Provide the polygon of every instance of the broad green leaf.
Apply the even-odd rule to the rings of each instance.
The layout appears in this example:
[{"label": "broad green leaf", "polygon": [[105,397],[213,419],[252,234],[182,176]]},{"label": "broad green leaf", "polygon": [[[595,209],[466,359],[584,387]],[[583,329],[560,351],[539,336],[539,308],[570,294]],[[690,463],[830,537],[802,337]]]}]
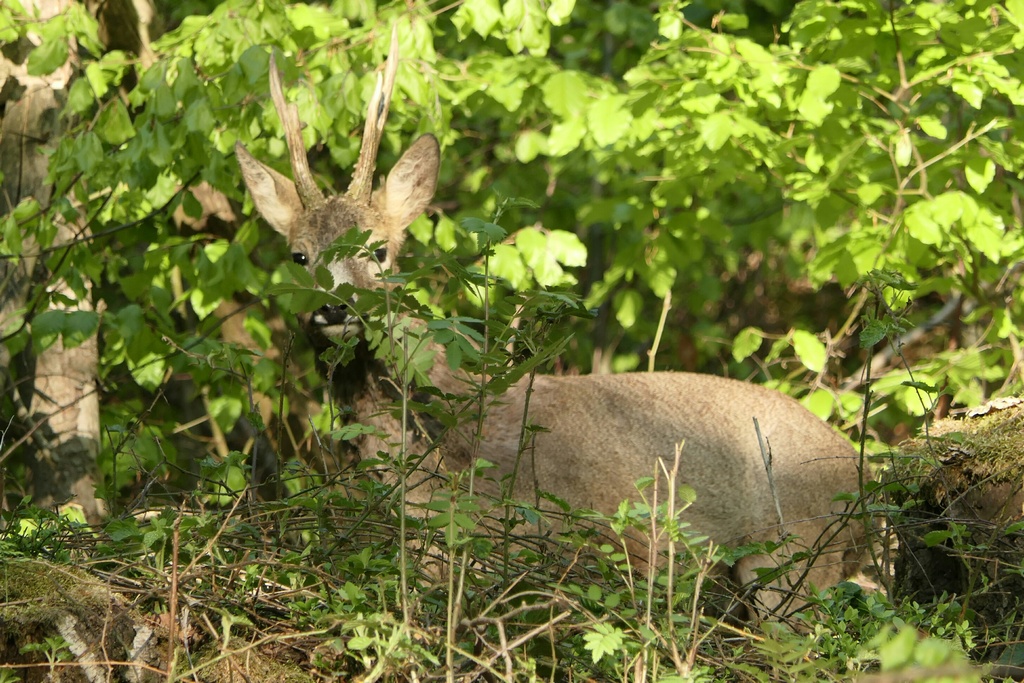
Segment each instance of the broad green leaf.
[{"label": "broad green leaf", "polygon": [[822,389],[817,389],[801,399],[801,403],[816,416],[823,420],[828,420],[833,413],[836,403],[835,398],[830,391]]},{"label": "broad green leaf", "polygon": [[82,172],[87,174],[91,172],[104,161],[104,152],[102,144],[98,136],[93,131],[87,131],[78,138],[75,142],[75,147],[74,158]]},{"label": "broad green leaf", "polygon": [[961,97],[971,106],[975,109],[981,109],[984,93],[982,89],[974,79],[969,80],[965,77],[955,77],[951,87],[953,91]]},{"label": "broad green leaf", "polygon": [[871,206],[885,193],[885,185],[878,183],[867,183],[857,188],[857,195],[861,202],[866,206]]},{"label": "broad green leaf", "polygon": [[732,32],[744,31],[749,28],[749,19],[746,14],[726,13],[722,13],[717,16],[719,24],[726,30]]},{"label": "broad green leaf", "polygon": [[43,351],[56,343],[64,329],[66,311],[60,310],[47,310],[33,317],[31,321],[31,329],[33,340],[33,346],[37,353]]},{"label": "broad green leaf", "polygon": [[476,236],[478,240],[478,245],[482,248],[483,244],[501,242],[507,235],[506,231],[500,226],[474,217],[467,217],[462,220],[461,224],[464,229]]},{"label": "broad green leaf", "polygon": [[73,348],[80,345],[95,334],[99,326],[99,314],[94,311],[73,310],[66,312],[62,333],[65,348]]},{"label": "broad green leaf", "polygon": [[28,75],[39,76],[51,74],[66,63],[69,55],[68,38],[63,35],[56,35],[48,38],[31,52],[28,59],[27,69]]},{"label": "broad green leaf", "polygon": [[995,164],[991,158],[979,157],[972,157],[968,159],[965,171],[965,176],[968,183],[978,194],[983,193],[991,183],[995,176]]},{"label": "broad green leaf", "polygon": [[535,228],[527,227],[518,231],[515,236],[516,247],[522,255],[523,260],[533,272],[534,277],[538,284],[545,287],[559,284],[562,278],[563,272],[550,250],[548,237]]},{"label": "broad green leaf", "polygon": [[92,107],[95,102],[95,98],[88,82],[86,79],[77,79],[72,83],[68,92],[67,107],[68,111],[80,116],[84,116]]},{"label": "broad green leaf", "polygon": [[732,356],[735,361],[739,362],[744,360],[749,357],[761,347],[764,339],[764,334],[759,328],[753,327],[747,327],[740,331],[733,340],[732,351]]},{"label": "broad green leaf", "polygon": [[630,289],[618,291],[613,300],[613,305],[616,319],[622,327],[628,330],[634,326],[640,315],[643,305],[642,298],[636,290]]},{"label": "broad green leaf", "polygon": [[110,74],[106,71],[96,62],[92,62],[87,65],[85,71],[86,78],[81,82],[92,89],[92,93],[98,98],[103,98],[109,90]]},{"label": "broad green leaf", "polygon": [[550,254],[556,261],[568,267],[581,267],[586,265],[587,259],[587,248],[575,233],[561,230],[551,230],[547,236],[547,247]]},{"label": "broad green leaf", "polygon": [[670,41],[678,40],[682,34],[683,26],[681,12],[671,10],[663,11],[658,15],[658,30],[660,35]]},{"label": "broad green leaf", "polygon": [[732,136],[735,131],[735,123],[728,113],[724,112],[718,112],[708,117],[704,121],[701,126],[701,138],[709,151],[714,152],[719,151]]},{"label": "broad green leaf", "polygon": [[1020,29],[1024,29],[1024,0],[1005,0],[1004,5],[1006,13],[1013,23]]},{"label": "broad green leaf", "polygon": [[547,145],[547,139],[543,134],[535,130],[525,130],[516,138],[515,150],[516,158],[522,163],[528,163],[534,160],[538,155],[546,153]]},{"label": "broad green leaf", "polygon": [[553,25],[558,26],[564,25],[570,17],[573,11],[575,4],[575,0],[552,0],[548,3],[547,14],[547,18]]},{"label": "broad green leaf", "polygon": [[564,118],[572,117],[582,114],[587,104],[587,89],[581,77],[575,71],[560,71],[549,77],[542,87],[545,104],[558,116]]},{"label": "broad green leaf", "polygon": [[632,121],[632,113],[625,107],[626,99],[624,95],[614,94],[616,95],[605,95],[592,105],[587,113],[588,125],[596,143],[600,146],[611,146],[618,142],[623,135],[627,132]]},{"label": "broad green leaf", "polygon": [[0,243],[0,254],[7,256],[20,256],[22,252],[22,228],[15,218],[13,214],[8,214],[0,218],[0,237],[2,237],[2,243]]},{"label": "broad green leaf", "polygon": [[525,227],[515,233],[515,245],[521,254],[523,259],[528,263],[540,260],[548,253],[548,240],[541,231],[534,227]]},{"label": "broad green leaf", "polygon": [[506,41],[512,53],[519,53],[525,50],[535,56],[541,56],[547,53],[550,42],[550,25],[541,6],[540,0],[506,0],[502,13],[502,25],[506,33]]},{"label": "broad green leaf", "polygon": [[835,67],[828,65],[816,67],[808,76],[807,81],[798,106],[799,113],[812,125],[820,125],[833,110],[834,106],[830,99],[841,83],[841,74]]},{"label": "broad green leaf", "polygon": [[815,96],[823,100],[828,98],[838,90],[842,80],[840,71],[831,65],[824,65],[816,68],[809,74],[804,92],[810,92]]},{"label": "broad green leaf", "polygon": [[887,337],[889,329],[883,322],[876,319],[864,321],[859,336],[860,347],[864,349],[871,349],[877,344]]},{"label": "broad green leaf", "polygon": [[916,120],[923,133],[929,136],[941,140],[945,140],[948,134],[947,129],[937,117],[931,116],[921,116]]},{"label": "broad green leaf", "polygon": [[557,157],[566,155],[578,148],[585,134],[586,130],[582,117],[573,117],[566,121],[557,123],[553,126],[548,139],[548,152],[550,156]]},{"label": "broad green leaf", "polygon": [[914,662],[914,651],[918,638],[916,630],[910,626],[903,626],[895,636],[885,639],[879,648],[879,656],[884,671],[897,671]]},{"label": "broad green leaf", "polygon": [[114,146],[118,146],[135,136],[136,133],[126,108],[119,98],[114,98],[102,111],[96,124],[96,131],[102,141]]},{"label": "broad green leaf", "polygon": [[794,330],[792,336],[793,347],[797,357],[805,367],[814,372],[821,372],[824,368],[827,357],[825,345],[814,335],[804,330]]},{"label": "broad green leaf", "polygon": [[1000,261],[1004,253],[1013,253],[1015,242],[1019,244],[1019,240],[1012,240],[1008,237],[1001,217],[992,213],[988,208],[981,206],[970,196],[960,195],[963,212],[961,218],[961,224],[965,241],[983,254],[990,260],[994,262]]},{"label": "broad green leaf", "polygon": [[521,255],[518,249],[506,244],[495,244],[491,255],[489,268],[492,275],[506,280],[514,291],[520,291],[527,285],[529,273]]},{"label": "broad green leaf", "polygon": [[467,0],[459,8],[452,17],[452,22],[464,38],[468,34],[470,29],[485,38],[490,36],[502,18],[502,10],[498,0]]}]

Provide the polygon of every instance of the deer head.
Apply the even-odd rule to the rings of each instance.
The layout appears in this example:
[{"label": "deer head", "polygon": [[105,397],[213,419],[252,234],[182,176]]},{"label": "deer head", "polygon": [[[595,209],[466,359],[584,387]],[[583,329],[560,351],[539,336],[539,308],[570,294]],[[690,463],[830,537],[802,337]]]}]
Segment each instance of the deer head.
[{"label": "deer head", "polygon": [[[381,286],[380,275],[392,266],[402,246],[407,226],[425,210],[434,195],[439,165],[439,144],[433,135],[423,135],[410,146],[377,190],[371,188],[377,153],[389,109],[397,66],[397,36],[393,30],[390,54],[370,101],[359,158],[348,189],[343,195],[325,196],[312,177],[301,135],[301,125],[296,107],[286,102],[279,72],[272,56],[270,64],[270,89],[275,108],[281,120],[289,152],[294,181],[255,159],[239,141],[235,147],[244,180],[258,211],[271,226],[288,240],[294,261],[312,271],[323,265],[331,273],[335,285],[348,284],[364,289]],[[347,305],[326,305],[310,315],[309,323],[329,338],[344,338],[360,331],[359,320]],[[323,254],[332,243],[351,230],[370,233],[366,243],[374,248],[356,256],[325,262]]]}]

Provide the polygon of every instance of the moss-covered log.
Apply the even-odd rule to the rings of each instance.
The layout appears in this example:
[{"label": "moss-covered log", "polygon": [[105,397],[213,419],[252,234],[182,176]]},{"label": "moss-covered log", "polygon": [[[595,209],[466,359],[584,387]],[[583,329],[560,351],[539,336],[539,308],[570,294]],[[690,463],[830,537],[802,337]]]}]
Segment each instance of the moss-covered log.
[{"label": "moss-covered log", "polygon": [[1015,400],[1006,400],[960,419],[941,420],[919,438],[904,444],[891,476],[896,502],[903,510],[894,519],[893,528],[900,542],[895,563],[894,598],[929,603],[942,599],[954,599],[963,606],[964,615],[985,632],[990,658],[1005,650],[998,643],[1016,639],[1011,632],[1024,600],[1024,427],[1024,404]]}]

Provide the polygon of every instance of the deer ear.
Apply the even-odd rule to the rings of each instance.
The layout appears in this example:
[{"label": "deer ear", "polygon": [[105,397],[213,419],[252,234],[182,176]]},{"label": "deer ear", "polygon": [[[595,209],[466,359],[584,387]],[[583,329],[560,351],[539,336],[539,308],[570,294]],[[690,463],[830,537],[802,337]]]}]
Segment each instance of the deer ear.
[{"label": "deer ear", "polygon": [[290,232],[295,220],[304,210],[294,183],[286,177],[255,159],[239,141],[235,147],[236,154],[246,186],[252,196],[255,205],[259,213],[277,232],[290,239]]},{"label": "deer ear", "polygon": [[378,209],[390,219],[392,229],[403,230],[427,208],[435,193],[439,166],[439,143],[433,135],[427,134],[417,139],[403,155],[389,174],[382,188],[373,196]]}]

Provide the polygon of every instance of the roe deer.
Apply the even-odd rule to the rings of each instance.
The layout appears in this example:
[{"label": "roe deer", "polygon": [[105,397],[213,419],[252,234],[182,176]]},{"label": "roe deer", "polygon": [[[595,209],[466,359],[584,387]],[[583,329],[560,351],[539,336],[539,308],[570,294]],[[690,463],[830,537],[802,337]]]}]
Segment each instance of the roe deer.
[{"label": "roe deer", "polygon": [[[679,478],[697,492],[696,502],[682,514],[694,529],[725,545],[780,539],[779,514],[785,529],[798,537],[788,550],[809,548],[820,539],[830,539],[833,547],[808,570],[808,579],[821,588],[854,574],[865,542],[865,528],[857,522],[838,526],[845,505],[833,501],[834,494],[859,490],[858,459],[851,445],[792,398],[763,387],[721,377],[678,372],[662,372],[580,376],[535,376],[529,398],[526,377],[485,406],[481,429],[458,426],[441,435],[439,447],[410,427],[403,436],[403,421],[393,411],[394,383],[368,350],[335,373],[333,380],[342,384],[356,420],[377,430],[359,442],[359,455],[366,459],[396,453],[403,441],[410,452],[442,459],[449,470],[461,470],[477,456],[496,464],[496,479],[511,475],[520,462],[514,493],[532,498],[537,489],[550,492],[574,505],[613,514],[621,500],[637,498],[636,479],[653,475],[658,458],[672,459],[676,445],[684,441]],[[287,239],[295,261],[312,269],[326,266],[336,281],[364,289],[386,287],[379,277],[396,263],[409,224],[429,206],[435,192],[439,163],[439,144],[431,134],[420,136],[402,156],[377,191],[372,188],[375,160],[390,102],[396,63],[395,42],[369,105],[362,146],[351,184],[344,195],[324,196],[309,169],[296,108],[286,102],[276,66],[271,62],[270,89],[285,132],[294,182],[254,158],[240,142],[235,146],[244,179],[259,214]],[[318,308],[305,323],[315,336],[347,339],[362,330],[359,318],[347,306]],[[429,380],[444,396],[464,395],[474,379],[449,368],[444,349],[434,344]],[[331,260],[322,256],[325,249],[351,228],[368,234],[373,253]],[[744,583],[756,579],[756,568],[774,566],[778,558],[749,555],[734,567],[734,578]],[[756,418],[773,459],[771,486],[752,418]],[[524,423],[542,428],[531,436],[520,461],[521,435]],[[629,549],[636,558],[645,558],[646,549],[636,543]]]}]

